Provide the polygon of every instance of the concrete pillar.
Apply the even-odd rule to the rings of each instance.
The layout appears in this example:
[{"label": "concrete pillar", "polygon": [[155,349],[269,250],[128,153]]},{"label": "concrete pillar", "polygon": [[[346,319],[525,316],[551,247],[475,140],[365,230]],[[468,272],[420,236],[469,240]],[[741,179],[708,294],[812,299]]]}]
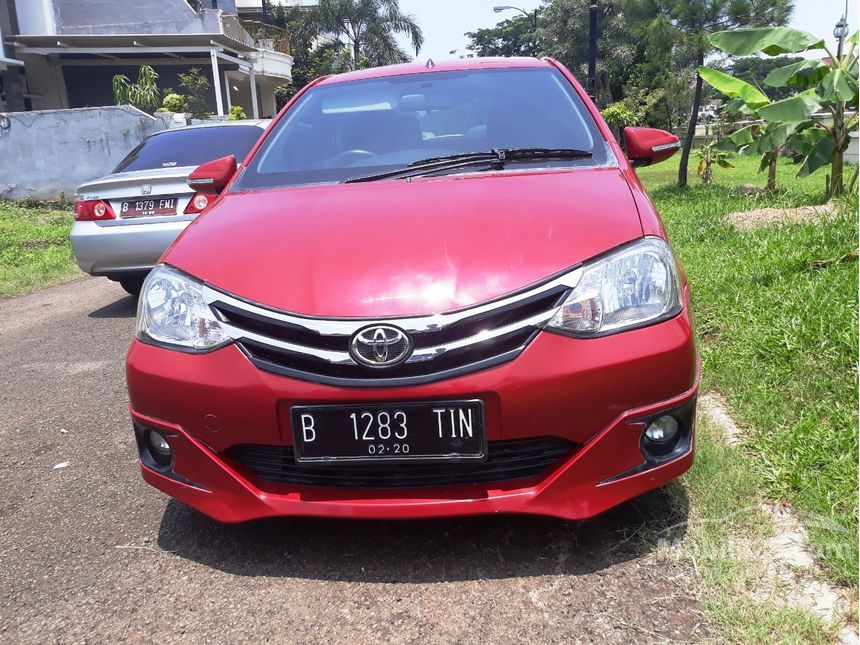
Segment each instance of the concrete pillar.
[{"label": "concrete pillar", "polygon": [[215,91],[217,111],[219,116],[225,116],[224,107],[221,89],[221,77],[219,73],[219,69],[217,53],[216,49],[212,48],[210,52],[212,70],[213,84]]},{"label": "concrete pillar", "polygon": [[258,100],[256,82],[256,77],[253,66],[251,66],[249,72],[249,77],[251,96],[253,118],[257,119],[260,118],[259,104]]},{"label": "concrete pillar", "polygon": [[228,114],[232,106],[231,88],[229,74],[227,70],[223,74],[226,101],[227,105]]}]

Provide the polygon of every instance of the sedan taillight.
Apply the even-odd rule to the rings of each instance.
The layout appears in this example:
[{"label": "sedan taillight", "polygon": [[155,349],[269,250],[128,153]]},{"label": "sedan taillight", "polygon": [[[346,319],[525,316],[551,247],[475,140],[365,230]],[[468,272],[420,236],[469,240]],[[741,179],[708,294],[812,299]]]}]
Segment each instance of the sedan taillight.
[{"label": "sedan taillight", "polygon": [[184,210],[184,214],[197,214],[202,212],[215,200],[215,195],[214,195],[199,192],[194,194],[194,195]]},{"label": "sedan taillight", "polygon": [[74,210],[74,219],[77,221],[99,221],[116,219],[116,215],[111,207],[107,202],[100,200],[76,200]]}]

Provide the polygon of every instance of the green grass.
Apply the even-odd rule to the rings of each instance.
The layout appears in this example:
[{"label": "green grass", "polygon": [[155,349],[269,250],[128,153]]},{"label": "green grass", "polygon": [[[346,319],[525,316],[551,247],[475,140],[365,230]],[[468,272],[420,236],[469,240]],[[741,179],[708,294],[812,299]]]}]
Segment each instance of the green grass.
[{"label": "green grass", "polygon": [[58,210],[52,206],[25,204],[0,201],[0,298],[14,296],[34,289],[64,281],[80,274],[76,264],[67,238],[73,218],[70,210]]},{"label": "green grass", "polygon": [[805,521],[820,562],[834,582],[856,584],[858,567],[858,413],[857,367],[858,349],[858,262],[836,262],[819,269],[810,268],[813,261],[836,258],[858,247],[857,196],[843,202],[840,215],[827,223],[779,224],[741,233],[726,225],[722,219],[730,212],[773,206],[792,206],[824,202],[823,176],[795,180],[793,167],[786,163],[780,166],[779,185],[786,190],[773,195],[734,189],[741,184],[765,184],[754,159],[737,158],[737,169],[715,169],[715,185],[703,187],[693,173],[688,190],[673,186],[677,163],[640,170],[640,175],[665,220],[674,248],[685,267],[692,289],[703,363],[703,387],[722,391],[747,435],[744,447],[756,476],[770,498],[788,501]]}]

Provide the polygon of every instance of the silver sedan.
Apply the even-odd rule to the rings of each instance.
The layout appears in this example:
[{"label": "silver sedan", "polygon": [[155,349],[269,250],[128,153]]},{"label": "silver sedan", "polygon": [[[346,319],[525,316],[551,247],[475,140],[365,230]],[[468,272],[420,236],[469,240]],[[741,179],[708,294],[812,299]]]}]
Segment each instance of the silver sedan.
[{"label": "silver sedan", "polygon": [[75,220],[69,237],[79,267],[87,273],[117,281],[131,294],[138,295],[145,276],[176,237],[208,204],[212,197],[201,193],[196,194],[187,186],[187,176],[201,163],[232,154],[241,162],[270,122],[263,120],[226,122],[168,130],[149,136],[123,160],[111,174],[80,186],[75,199]]}]

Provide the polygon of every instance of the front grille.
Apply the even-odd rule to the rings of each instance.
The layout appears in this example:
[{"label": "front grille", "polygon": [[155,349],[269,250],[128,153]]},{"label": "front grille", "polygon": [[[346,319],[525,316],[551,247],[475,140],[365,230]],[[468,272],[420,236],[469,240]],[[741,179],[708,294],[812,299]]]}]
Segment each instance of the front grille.
[{"label": "front grille", "polygon": [[[220,319],[223,328],[256,366],[264,370],[305,380],[342,386],[369,387],[410,385],[425,383],[477,371],[512,360],[526,347],[555,312],[580,276],[576,269],[542,285],[499,300],[455,312],[397,319],[354,319],[314,318],[275,310],[239,299],[208,286],[203,289],[206,301]],[[400,364],[384,368],[359,364],[350,354],[350,341],[357,332],[378,322],[398,327],[408,335],[414,345],[411,354]]]},{"label": "front grille", "polygon": [[560,438],[545,437],[529,439],[489,442],[487,461],[479,463],[416,463],[399,465],[395,464],[305,465],[295,463],[293,447],[244,444],[232,448],[227,454],[249,469],[262,480],[276,483],[308,486],[354,488],[412,488],[504,482],[538,476],[575,452],[576,445]]}]

